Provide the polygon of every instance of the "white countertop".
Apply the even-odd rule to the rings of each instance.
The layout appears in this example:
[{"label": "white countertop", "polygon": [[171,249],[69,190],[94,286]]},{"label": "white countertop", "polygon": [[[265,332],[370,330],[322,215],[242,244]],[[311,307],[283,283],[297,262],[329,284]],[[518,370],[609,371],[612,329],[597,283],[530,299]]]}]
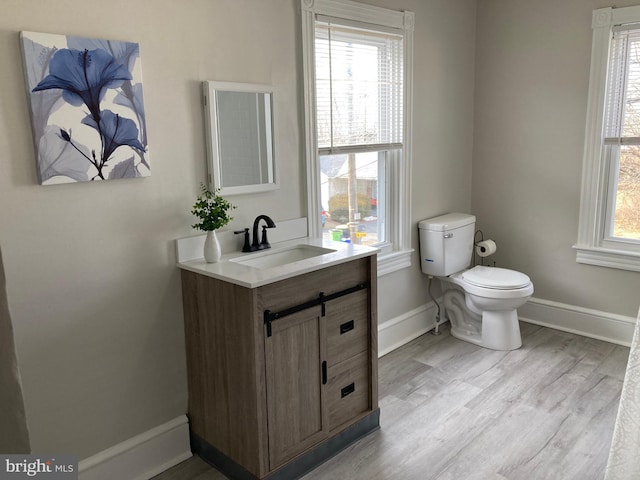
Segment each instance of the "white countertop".
[{"label": "white countertop", "polygon": [[[378,252],[377,248],[349,243],[328,241],[304,237],[272,244],[271,249],[248,253],[236,252],[224,254],[218,263],[206,263],[203,258],[179,262],[177,267],[249,288],[257,287],[356,259],[374,255]],[[297,245],[308,245],[335,250],[334,252],[324,254],[282,265],[259,269],[229,260],[265,255],[288,249]]]}]

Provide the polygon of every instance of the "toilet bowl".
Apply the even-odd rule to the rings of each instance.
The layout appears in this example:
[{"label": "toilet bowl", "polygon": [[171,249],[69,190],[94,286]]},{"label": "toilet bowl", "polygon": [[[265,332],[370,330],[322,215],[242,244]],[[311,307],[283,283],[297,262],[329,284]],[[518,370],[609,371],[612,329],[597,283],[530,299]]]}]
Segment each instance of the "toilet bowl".
[{"label": "toilet bowl", "polygon": [[535,290],[529,276],[517,271],[503,268],[480,266],[469,268],[473,251],[475,227],[475,217],[471,215],[451,213],[419,222],[421,267],[424,274],[440,279],[443,286],[444,309],[446,316],[451,321],[451,334],[455,337],[483,347],[498,350],[514,350],[522,345],[518,320],[517,309],[530,298]]},{"label": "toilet bowl", "polygon": [[455,337],[493,350],[514,350],[522,345],[517,312],[517,308],[525,304],[533,293],[533,285],[527,275],[516,271],[497,267],[478,266],[446,277],[441,277],[444,286],[443,293],[445,314],[451,323],[451,334]]}]

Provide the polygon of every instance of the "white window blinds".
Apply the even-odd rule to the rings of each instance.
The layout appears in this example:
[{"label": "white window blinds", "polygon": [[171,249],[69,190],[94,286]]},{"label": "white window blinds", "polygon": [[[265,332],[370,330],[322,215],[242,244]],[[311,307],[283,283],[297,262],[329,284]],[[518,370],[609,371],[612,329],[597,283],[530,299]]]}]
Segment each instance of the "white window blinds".
[{"label": "white window blinds", "polygon": [[331,21],[316,21],[315,36],[316,80],[316,100],[318,147],[322,153],[335,153],[350,150],[356,145],[360,151],[383,146],[396,147],[401,145],[403,134],[403,38],[401,34],[331,23]]},{"label": "white window blinds", "polygon": [[608,72],[605,106],[604,130],[605,144],[630,145],[640,145],[640,24],[634,24],[614,28],[610,48],[610,60]]}]

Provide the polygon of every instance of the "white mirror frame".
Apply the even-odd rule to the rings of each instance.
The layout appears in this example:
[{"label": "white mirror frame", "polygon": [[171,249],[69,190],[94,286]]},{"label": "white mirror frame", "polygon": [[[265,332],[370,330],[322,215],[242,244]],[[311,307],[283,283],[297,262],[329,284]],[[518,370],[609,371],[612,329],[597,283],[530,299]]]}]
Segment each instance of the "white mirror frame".
[{"label": "white mirror frame", "polygon": [[[274,190],[279,188],[274,151],[274,123],[273,119],[274,89],[267,85],[228,82],[204,81],[203,86],[206,127],[207,152],[209,171],[209,182],[211,190],[219,190],[220,194],[227,195],[256,193]],[[225,186],[222,174],[223,160],[220,149],[219,126],[220,121],[217,106],[217,92],[262,93],[270,95],[269,110],[263,119],[266,126],[267,151],[267,170],[266,174],[268,181],[264,183],[230,186]],[[254,161],[259,162],[258,157]]]}]

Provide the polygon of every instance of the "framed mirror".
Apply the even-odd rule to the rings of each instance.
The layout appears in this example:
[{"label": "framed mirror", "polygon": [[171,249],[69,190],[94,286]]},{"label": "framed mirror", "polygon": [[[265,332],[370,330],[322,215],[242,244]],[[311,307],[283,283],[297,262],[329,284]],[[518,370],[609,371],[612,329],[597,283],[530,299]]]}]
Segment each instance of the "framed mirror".
[{"label": "framed mirror", "polygon": [[273,112],[273,89],[265,85],[210,81],[205,81],[203,85],[205,100],[205,109],[208,158],[211,188],[218,189],[224,195],[253,193],[271,190],[278,188],[276,173],[274,151]]}]

